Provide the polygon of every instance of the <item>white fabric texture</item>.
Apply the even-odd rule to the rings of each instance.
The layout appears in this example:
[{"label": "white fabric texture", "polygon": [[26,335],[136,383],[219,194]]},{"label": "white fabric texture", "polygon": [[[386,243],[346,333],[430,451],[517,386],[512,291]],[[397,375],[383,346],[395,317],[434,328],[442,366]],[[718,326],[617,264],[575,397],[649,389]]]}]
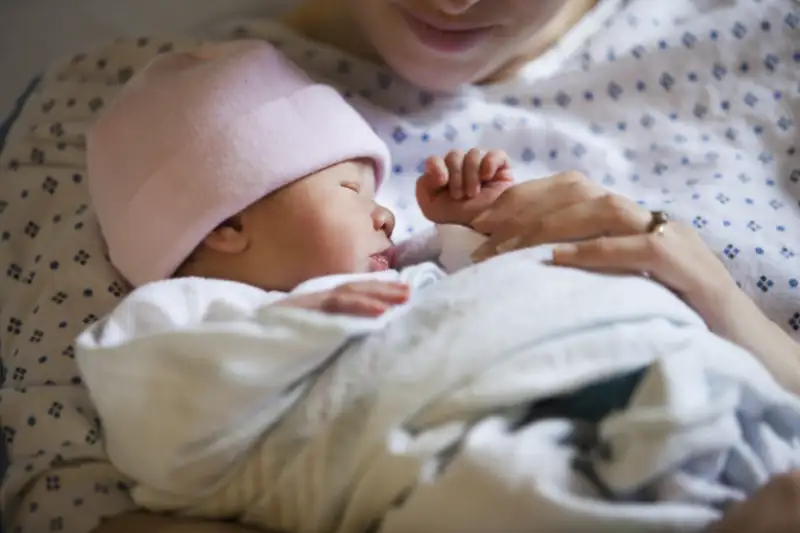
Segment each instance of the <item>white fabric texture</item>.
[{"label": "white fabric texture", "polygon": [[[800,319],[798,189],[800,185],[797,122],[800,93],[800,4],[792,0],[601,0],[596,8],[555,50],[530,64],[521,78],[498,86],[465,89],[453,97],[416,90],[384,68],[361,62],[300,38],[269,22],[253,23],[232,33],[272,39],[315,77],[347,91],[391,148],[396,170],[383,199],[397,211],[399,237],[422,230],[426,224],[415,208],[412,192],[418,166],[424,158],[456,148],[504,148],[511,155],[517,179],[525,180],[575,168],[614,190],[692,223],[766,313],[797,338]],[[128,289],[107,262],[86,191],[84,137],[86,126],[125,80],[161,50],[185,48],[195,43],[161,38],[119,41],[51,69],[19,118],[0,157],[0,285],[0,352],[5,380],[0,397],[0,418],[11,465],[2,487],[2,515],[7,532],[89,532],[99,519],[132,508],[125,477],[109,464],[96,414],[78,375],[72,341],[86,326],[112,310]]]},{"label": "white fabric texture", "polygon": [[[783,390],[748,353],[708,332],[700,318],[668,290],[644,278],[607,276],[543,265],[535,252],[524,251],[464,270],[447,279],[433,263],[367,276],[406,281],[414,288],[411,301],[376,319],[324,314],[274,305],[274,295],[225,281],[182,279],[159,282],[135,291],[107,318],[94,325],[77,340],[77,361],[102,419],[110,460],[135,481],[132,496],[145,508],[213,518],[236,519],[274,531],[361,533],[374,526],[385,532],[446,531],[698,531],[719,516],[721,506],[750,494],[771,475],[800,465],[800,400]],[[607,380],[613,383],[602,393],[599,424],[579,423],[581,388]],[[311,280],[300,291],[317,291],[364,275]],[[571,393],[579,399],[558,408],[539,403],[521,418],[519,408]],[[631,393],[613,380],[650,365]]]}]

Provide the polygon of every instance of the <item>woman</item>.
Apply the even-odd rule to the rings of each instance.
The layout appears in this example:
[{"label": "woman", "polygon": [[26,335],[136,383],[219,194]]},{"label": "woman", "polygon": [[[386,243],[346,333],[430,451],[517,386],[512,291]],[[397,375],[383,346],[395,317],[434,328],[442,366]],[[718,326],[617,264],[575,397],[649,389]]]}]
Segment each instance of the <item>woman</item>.
[{"label": "woman", "polygon": [[[800,174],[793,117],[800,113],[794,68],[800,62],[798,5],[791,0],[679,0],[667,2],[636,0],[307,0],[278,23],[255,23],[238,29],[236,35],[269,38],[311,73],[349,92],[393,150],[396,177],[387,188],[387,201],[399,215],[398,234],[420,228],[411,201],[417,164],[428,155],[471,146],[499,147],[511,154],[518,179],[543,178],[514,186],[476,227],[493,238],[480,257],[545,242],[574,242],[555,253],[555,262],[586,268],[646,272],[680,294],[720,334],[752,350],[784,385],[800,393],[800,350],[788,333],[800,328],[796,278],[800,265],[792,249],[800,229],[794,217]],[[20,345],[12,378],[16,387],[28,387],[25,395],[5,391],[0,405],[12,462],[7,491],[24,491],[11,508],[20,531],[89,531],[102,515],[114,515],[95,530],[100,533],[139,531],[203,533],[247,531],[239,526],[140,515],[115,485],[122,478],[107,464],[84,391],[73,382],[70,359],[43,358],[30,346]],[[63,141],[56,117],[79,124],[78,108],[96,111],[110,94],[81,92],[85,100],[61,93],[93,83],[125,82],[132,72],[134,50],[155,52],[172,48],[172,43],[141,41],[111,46],[95,57],[80,56],[50,79],[23,116],[56,146],[56,151],[21,143],[8,149],[8,180],[20,183],[14,197],[28,197],[31,179],[13,172],[34,171],[21,160],[52,169],[71,153],[64,168],[73,204],[53,203],[53,219],[86,201],[80,177],[84,154]],[[24,281],[28,267],[39,274],[29,288],[0,287],[10,309],[9,331],[36,339],[37,351],[53,338],[36,334],[36,322],[54,306],[66,305],[71,316],[99,315],[110,310],[114,299],[98,300],[97,295],[120,292],[109,269],[66,270],[101,254],[97,236],[82,234],[80,251],[69,248],[65,261],[51,257],[75,236],[54,228],[49,235],[54,250],[30,251],[11,234],[15,279]],[[790,475],[777,479],[728,514],[714,531],[774,531],[797,524],[798,482]],[[652,211],[666,210],[674,219],[651,233]],[[55,195],[56,169],[40,178],[45,195]],[[28,239],[29,208],[12,204]],[[76,433],[81,446],[59,447]],[[71,320],[63,320],[65,333],[77,334]],[[27,416],[31,405],[38,405],[40,416]],[[3,343],[5,350],[16,350],[13,338]],[[76,414],[60,406],[78,406]]]}]

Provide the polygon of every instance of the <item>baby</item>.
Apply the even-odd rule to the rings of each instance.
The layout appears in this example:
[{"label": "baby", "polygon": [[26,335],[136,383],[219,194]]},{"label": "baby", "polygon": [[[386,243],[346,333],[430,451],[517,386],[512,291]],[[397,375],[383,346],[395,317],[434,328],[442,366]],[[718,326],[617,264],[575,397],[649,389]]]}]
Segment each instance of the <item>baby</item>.
[{"label": "baby", "polygon": [[[439,226],[436,240],[392,245],[393,214],[375,202],[376,192],[389,177],[388,148],[334,89],[313,83],[287,59],[263,42],[236,42],[158,58],[131,80],[91,130],[88,139],[89,188],[112,262],[136,289],[109,315],[78,337],[76,359],[103,424],[106,451],[111,462],[134,481],[134,502],[149,510],[240,521],[270,530],[349,533],[427,531],[651,531],[698,530],[716,517],[721,500],[737,499],[755,489],[754,477],[800,458],[784,428],[800,427],[800,402],[787,396],[747,353],[710,333],[697,315],[667,289],[643,277],[602,275],[545,265],[525,250],[460,270],[482,238],[468,224],[512,185],[511,171],[502,151],[455,153],[429,159],[416,188],[422,214]],[[770,443],[750,441],[770,431]]]},{"label": "baby", "polygon": [[[206,46],[190,54],[172,54],[159,58],[129,83],[93,128],[88,139],[90,191],[112,262],[134,287],[173,277],[199,277],[235,281],[268,291],[289,292],[308,280],[336,274],[369,274],[408,265],[403,262],[404,248],[395,248],[390,240],[394,226],[394,214],[374,201],[377,189],[390,177],[388,149],[367,124],[332,88],[315,84],[273,48],[257,41]],[[467,153],[430,158],[417,190],[423,213],[435,223],[465,226],[511,184],[510,169],[501,151]],[[282,301],[282,305],[293,305],[338,313],[376,315],[407,298],[406,284],[377,281],[351,284]]]}]

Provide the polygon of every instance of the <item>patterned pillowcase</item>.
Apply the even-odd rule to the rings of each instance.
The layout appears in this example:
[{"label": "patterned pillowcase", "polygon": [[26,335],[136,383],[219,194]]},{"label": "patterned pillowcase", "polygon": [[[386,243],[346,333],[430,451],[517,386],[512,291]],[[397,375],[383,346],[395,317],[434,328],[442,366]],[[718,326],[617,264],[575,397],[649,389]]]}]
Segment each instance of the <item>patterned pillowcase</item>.
[{"label": "patterned pillowcase", "polygon": [[[16,509],[6,509],[28,524],[37,524],[35,517],[24,518],[46,491],[49,509],[61,508],[58,490],[64,486],[63,505],[71,506],[80,485],[69,468],[51,476],[59,465],[105,461],[98,419],[84,388],[74,359],[73,340],[88,325],[111,310],[129,288],[110,264],[92,212],[85,177],[85,129],[125,81],[157,54],[196,46],[198,41],[141,39],[117,42],[93,54],[80,54],[48,73],[31,90],[6,139],[6,147],[0,155],[0,375],[6,376],[0,396],[0,419],[10,466],[3,488],[3,505],[9,505],[23,489],[29,490]],[[107,475],[84,476],[94,484],[99,477],[109,482],[101,488],[110,500],[102,509],[111,512],[131,505],[119,475],[110,470]],[[79,530],[76,524],[64,524],[64,530]],[[47,530],[45,524],[30,531]],[[86,521],[98,519],[86,513]]]},{"label": "patterned pillowcase", "polygon": [[[6,138],[11,127],[19,115],[25,103],[36,87],[39,81],[38,77],[32,80],[23,92],[18,98],[14,107],[10,113],[4,121],[0,123],[0,154],[5,146]],[[0,479],[4,476],[8,465],[8,461],[6,449],[4,442],[0,442]],[[0,386],[4,383],[5,377],[4,367],[0,366]]]},{"label": "patterned pillowcase", "polygon": [[85,131],[95,116],[114,95],[123,82],[158,53],[176,49],[175,42],[152,42],[142,39],[138,41],[119,41],[91,56],[81,54],[46,75],[32,93],[11,129],[6,149],[0,156],[0,248],[2,252],[0,283],[2,359],[15,386],[63,381],[66,375],[56,370],[62,365],[38,365],[49,370],[41,372],[35,364],[23,369],[16,361],[31,359],[29,353],[36,352],[35,363],[44,357],[71,359],[68,348],[73,338],[100,315],[108,311],[126,290],[126,286],[108,262],[100,235],[95,223],[85,180]]},{"label": "patterned pillowcase", "polygon": [[31,81],[23,92],[16,101],[14,107],[6,118],[0,124],[0,154],[5,146],[5,141],[9,131],[19,115],[24,105],[39,83],[40,79],[37,77]]}]

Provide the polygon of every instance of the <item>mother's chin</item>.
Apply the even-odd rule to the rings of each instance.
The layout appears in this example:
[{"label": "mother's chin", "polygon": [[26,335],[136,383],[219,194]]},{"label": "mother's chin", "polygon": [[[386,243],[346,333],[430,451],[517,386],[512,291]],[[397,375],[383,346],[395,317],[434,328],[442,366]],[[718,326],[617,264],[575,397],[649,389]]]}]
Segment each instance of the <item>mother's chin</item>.
[{"label": "mother's chin", "polygon": [[[393,71],[418,88],[436,92],[453,92],[460,86],[479,82],[501,68],[505,61],[503,55],[497,52],[502,47],[498,40],[496,26],[467,26],[452,30],[430,24],[405,9],[387,3],[375,2],[375,6],[355,15],[359,26],[372,44],[377,54]],[[375,23],[376,18],[383,22]]]},{"label": "mother's chin", "polygon": [[344,52],[376,62],[386,63],[393,71],[420,89],[439,92],[452,92],[462,85],[500,81],[511,77],[528,62],[536,57],[568,30],[593,4],[595,0],[539,0],[535,1],[497,0],[465,3],[436,0],[306,0],[283,18],[284,23],[313,40],[324,42]]}]

